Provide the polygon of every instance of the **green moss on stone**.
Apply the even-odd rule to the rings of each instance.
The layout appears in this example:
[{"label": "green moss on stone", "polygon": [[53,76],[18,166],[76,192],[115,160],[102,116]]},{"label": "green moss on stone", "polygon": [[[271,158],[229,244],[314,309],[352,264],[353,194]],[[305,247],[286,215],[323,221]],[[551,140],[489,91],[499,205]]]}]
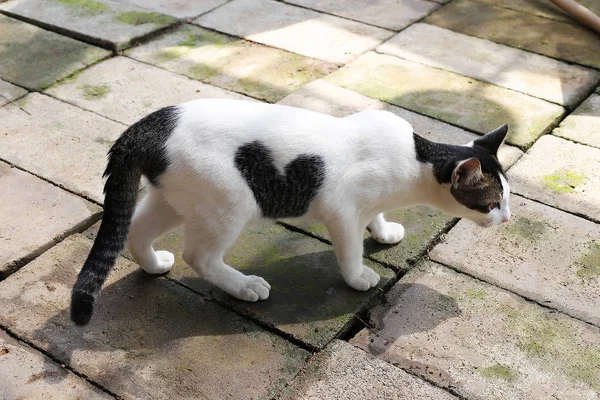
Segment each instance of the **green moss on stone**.
[{"label": "green moss on stone", "polygon": [[514,381],[518,377],[518,373],[514,370],[508,366],[497,363],[489,367],[483,368],[478,370],[481,376],[485,378],[502,379],[509,381]]},{"label": "green moss on stone", "polygon": [[574,192],[577,187],[587,183],[587,177],[570,170],[565,169],[561,169],[552,174],[546,175],[542,177],[543,183],[546,188],[550,189],[559,194]]},{"label": "green moss on stone", "polygon": [[101,98],[105,96],[106,94],[110,92],[110,88],[107,84],[99,85],[94,85],[84,84],[78,88],[81,89],[85,98],[88,100],[92,100]]},{"label": "green moss on stone", "polygon": [[162,14],[153,12],[145,12],[131,11],[129,12],[124,12],[117,14],[116,19],[121,22],[130,25],[154,24],[157,25],[165,25],[176,22],[176,19],[167,15]]},{"label": "green moss on stone", "polygon": [[594,241],[589,244],[589,251],[581,256],[575,263],[581,267],[576,273],[577,275],[583,279],[589,279],[593,278],[600,277],[600,241]]},{"label": "green moss on stone", "polygon": [[83,13],[90,15],[94,15],[102,13],[109,10],[111,8],[106,4],[91,0],[55,0],[58,2],[66,5]]},{"label": "green moss on stone", "polygon": [[539,221],[524,217],[518,217],[513,223],[506,225],[506,228],[509,233],[518,235],[531,241],[537,241],[542,237],[546,230],[548,226],[545,222]]},{"label": "green moss on stone", "polygon": [[225,46],[229,44],[234,40],[228,36],[209,31],[204,31],[200,33],[194,33],[188,32],[185,37],[186,38],[177,43],[180,46],[188,47],[193,48],[201,46],[209,45],[219,47]]},{"label": "green moss on stone", "polygon": [[468,288],[465,292],[466,295],[471,298],[476,299],[484,299],[487,297],[487,293],[485,290],[481,289]]}]

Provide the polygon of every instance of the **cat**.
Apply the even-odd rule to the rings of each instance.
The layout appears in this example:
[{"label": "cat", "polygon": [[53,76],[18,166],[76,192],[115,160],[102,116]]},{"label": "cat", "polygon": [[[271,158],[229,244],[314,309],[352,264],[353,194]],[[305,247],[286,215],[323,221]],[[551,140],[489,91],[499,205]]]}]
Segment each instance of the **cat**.
[{"label": "cat", "polygon": [[[453,216],[468,219],[485,228],[510,220],[509,185],[497,157],[497,152],[509,129],[505,125],[463,146],[434,143],[416,134],[408,122],[390,112],[370,110],[339,118],[298,108],[247,101],[219,99],[201,99],[158,110],[129,127],[111,147],[106,171],[104,216],[96,239],[73,288],[71,302],[71,318],[78,326],[90,322],[95,301],[108,274],[128,238],[128,247],[135,261],[149,274],[165,274],[174,265],[174,255],[166,251],[154,251],[152,243],[167,231],[183,223],[185,236],[183,259],[203,278],[236,298],[252,302],[268,298],[270,286],[262,277],[245,275],[223,262],[223,255],[246,226],[267,219],[318,220],[327,226],[345,282],[355,290],[364,291],[377,285],[381,277],[363,262],[363,233],[366,228],[378,243],[397,244],[405,235],[402,224],[385,221],[382,211],[421,204],[435,207]],[[147,194],[136,208],[136,202],[141,175],[148,179]]]}]

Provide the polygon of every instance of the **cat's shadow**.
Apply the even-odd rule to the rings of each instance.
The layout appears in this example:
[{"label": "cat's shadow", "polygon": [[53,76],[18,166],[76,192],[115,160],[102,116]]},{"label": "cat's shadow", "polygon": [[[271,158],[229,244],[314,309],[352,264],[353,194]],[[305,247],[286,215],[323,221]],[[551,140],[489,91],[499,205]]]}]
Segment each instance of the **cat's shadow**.
[{"label": "cat's shadow", "polygon": [[[194,288],[206,284],[194,276],[178,282],[150,276],[139,269],[131,271],[102,290],[91,324],[79,328],[70,321],[68,309],[62,310],[51,317],[34,332],[34,341],[47,344],[41,346],[57,360],[92,378],[102,370],[100,381],[114,383],[133,378],[135,370],[145,363],[155,363],[158,356],[171,354],[185,339],[206,336],[265,335],[265,329],[225,309],[218,302],[234,308],[241,314],[245,314],[298,336],[323,335],[322,347],[340,329],[337,318],[346,318],[359,310],[369,297],[376,299],[375,289],[367,293],[355,291],[347,287],[338,271],[320,276],[308,273],[294,273],[289,264],[300,265],[313,262],[315,257],[326,259],[335,256],[331,250],[319,254],[305,254],[282,261],[287,267],[276,262],[268,268],[258,266],[247,272],[259,273],[275,287],[268,301],[252,303],[238,301],[215,289],[208,291],[216,300],[195,294],[182,285]],[[457,311],[451,308],[446,315],[440,314],[437,320],[425,319],[426,323],[411,322],[398,332],[398,336],[411,334],[416,330],[430,330],[445,319],[455,316]],[[412,289],[436,297],[438,292],[416,283]],[[419,313],[415,313],[412,318],[420,319]],[[48,382],[56,383],[56,376]],[[232,340],[232,346],[239,342]],[[316,328],[317,332],[309,331]]]}]

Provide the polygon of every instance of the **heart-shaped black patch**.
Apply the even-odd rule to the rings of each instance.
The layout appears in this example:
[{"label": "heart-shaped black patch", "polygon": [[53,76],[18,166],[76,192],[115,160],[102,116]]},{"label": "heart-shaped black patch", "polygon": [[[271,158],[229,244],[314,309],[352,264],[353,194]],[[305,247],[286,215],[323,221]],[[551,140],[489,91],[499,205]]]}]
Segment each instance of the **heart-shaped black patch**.
[{"label": "heart-shaped black patch", "polygon": [[259,141],[255,141],[239,147],[235,156],[235,164],[251,189],[264,217],[273,219],[280,218],[298,217],[303,215],[307,212],[311,202],[316,195],[324,180],[325,164],[321,156],[302,154],[285,166],[283,175],[277,170],[270,150]]}]

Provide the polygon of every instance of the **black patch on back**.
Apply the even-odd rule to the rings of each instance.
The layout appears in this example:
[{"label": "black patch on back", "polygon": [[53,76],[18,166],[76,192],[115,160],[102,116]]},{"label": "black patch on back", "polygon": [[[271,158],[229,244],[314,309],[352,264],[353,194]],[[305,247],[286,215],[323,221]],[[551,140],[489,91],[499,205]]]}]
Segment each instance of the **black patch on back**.
[{"label": "black patch on back", "polygon": [[307,212],[311,202],[322,185],[325,174],[325,164],[321,156],[302,154],[285,166],[283,175],[277,170],[270,150],[257,140],[242,146],[237,150],[234,161],[236,166],[248,184],[265,218],[281,218],[300,217]]},{"label": "black patch on back", "polygon": [[446,183],[451,183],[452,174],[459,162],[474,157],[480,160],[482,172],[489,175],[500,183],[499,174],[503,174],[502,167],[495,155],[491,154],[483,148],[477,146],[473,147],[459,146],[439,143],[430,141],[414,133],[413,133],[416,155],[418,161],[431,164],[437,181],[441,184]]},{"label": "black patch on back", "polygon": [[[158,178],[167,168],[170,162],[167,158],[165,145],[168,139],[177,125],[179,113],[177,106],[169,106],[156,111],[137,122],[133,125],[118,139],[110,150],[109,155],[116,154],[121,155],[123,160],[129,162],[133,161],[141,170],[141,173],[146,176],[154,186],[158,186]],[[109,175],[110,171],[107,169],[105,176]]]}]

